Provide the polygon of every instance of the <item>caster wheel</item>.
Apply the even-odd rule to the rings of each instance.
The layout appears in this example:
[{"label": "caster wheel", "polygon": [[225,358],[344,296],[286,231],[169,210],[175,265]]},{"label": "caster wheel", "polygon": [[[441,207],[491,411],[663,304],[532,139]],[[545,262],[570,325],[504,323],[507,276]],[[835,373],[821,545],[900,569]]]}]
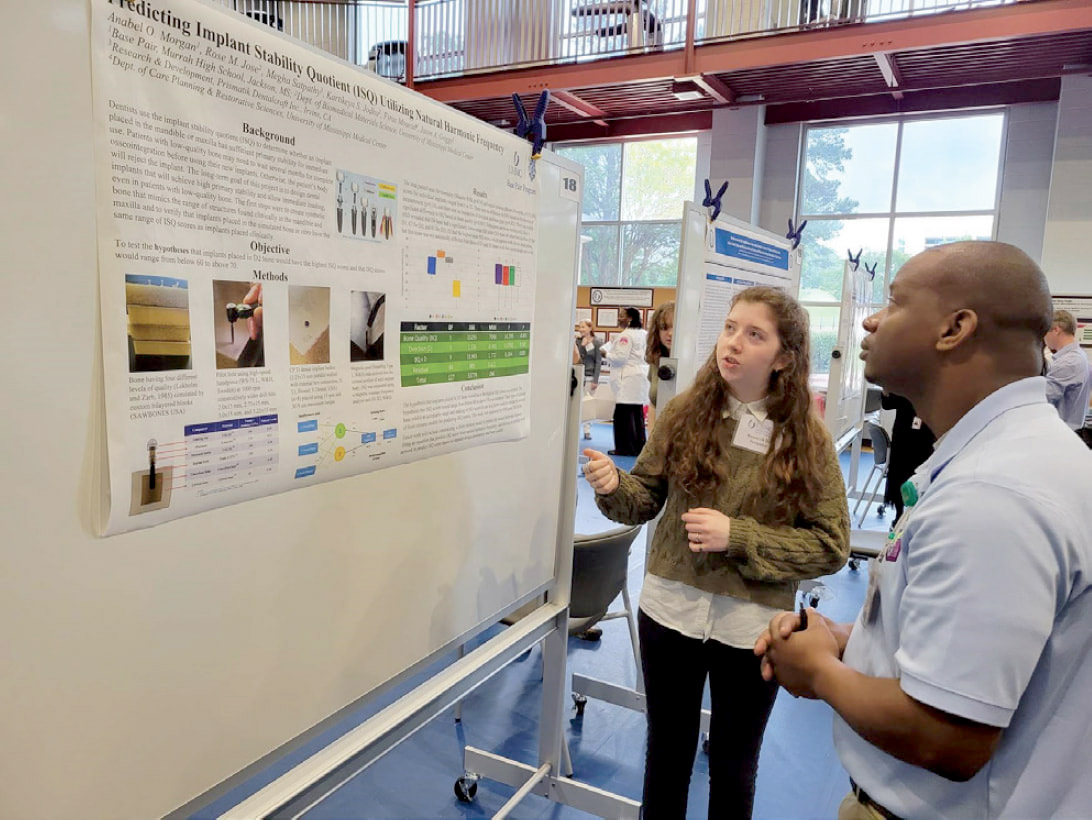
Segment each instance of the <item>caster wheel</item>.
[{"label": "caster wheel", "polygon": [[478,789],[477,779],[465,776],[457,779],[454,784],[454,793],[460,802],[469,803],[473,801]]},{"label": "caster wheel", "polygon": [[576,708],[577,716],[583,716],[587,702],[587,698],[586,696],[574,693],[572,696],[575,707]]},{"label": "caster wheel", "polygon": [[708,734],[703,733],[701,743],[701,749],[704,754],[708,756],[709,753],[710,737]]}]

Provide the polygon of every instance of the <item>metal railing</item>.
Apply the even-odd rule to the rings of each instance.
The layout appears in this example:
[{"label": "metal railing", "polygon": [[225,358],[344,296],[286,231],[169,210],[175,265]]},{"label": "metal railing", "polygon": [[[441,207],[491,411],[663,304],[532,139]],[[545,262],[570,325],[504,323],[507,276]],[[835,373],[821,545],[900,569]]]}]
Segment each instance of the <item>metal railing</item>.
[{"label": "metal railing", "polygon": [[[407,52],[412,53],[415,81],[521,67],[580,62],[687,47],[688,0],[416,0],[413,5],[414,43],[408,48],[410,0],[220,0],[224,5],[354,63],[365,65],[390,79],[405,80]],[[944,12],[1010,4],[1020,0],[695,0],[693,44],[699,45],[821,27],[892,20]]]}]

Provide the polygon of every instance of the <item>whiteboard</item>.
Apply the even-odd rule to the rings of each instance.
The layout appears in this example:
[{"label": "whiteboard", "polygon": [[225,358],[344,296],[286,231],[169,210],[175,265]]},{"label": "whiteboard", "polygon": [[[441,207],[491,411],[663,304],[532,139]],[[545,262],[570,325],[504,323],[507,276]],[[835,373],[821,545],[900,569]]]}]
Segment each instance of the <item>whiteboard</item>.
[{"label": "whiteboard", "polygon": [[839,327],[837,343],[831,355],[824,419],[834,441],[839,442],[850,432],[862,424],[865,413],[866,382],[864,372],[864,363],[859,356],[861,342],[866,334],[862,323],[873,311],[871,304],[873,283],[872,275],[862,266],[855,268],[850,262],[845,263]]},{"label": "whiteboard", "polygon": [[492,445],[248,502],[106,539],[95,538],[92,519],[107,484],[94,211],[88,5],[81,0],[11,6],[5,45],[21,81],[4,85],[4,110],[26,112],[5,122],[4,275],[9,308],[2,332],[6,350],[3,455],[4,460],[0,605],[9,669],[0,679],[2,722],[0,816],[18,818],[151,818],[169,812],[472,629],[553,579],[578,244],[579,203],[559,197],[561,168],[577,168],[553,157],[538,163],[543,189],[539,240],[530,436],[523,441]]},{"label": "whiteboard", "polygon": [[686,389],[710,354],[729,311],[729,303],[736,293],[754,284],[783,288],[796,298],[800,287],[801,256],[788,239],[731,217],[723,216],[710,223],[705,209],[687,201],[684,205],[676,303],[676,317],[672,353],[678,360],[677,392]]}]

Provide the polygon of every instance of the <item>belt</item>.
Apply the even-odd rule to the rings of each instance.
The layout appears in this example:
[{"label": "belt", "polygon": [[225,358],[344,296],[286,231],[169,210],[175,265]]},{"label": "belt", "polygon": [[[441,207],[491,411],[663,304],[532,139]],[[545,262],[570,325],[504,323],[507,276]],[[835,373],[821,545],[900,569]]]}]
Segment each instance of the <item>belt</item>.
[{"label": "belt", "polygon": [[900,817],[887,809],[873,799],[851,779],[850,782],[852,792],[859,803],[874,810],[887,820],[901,820]]}]

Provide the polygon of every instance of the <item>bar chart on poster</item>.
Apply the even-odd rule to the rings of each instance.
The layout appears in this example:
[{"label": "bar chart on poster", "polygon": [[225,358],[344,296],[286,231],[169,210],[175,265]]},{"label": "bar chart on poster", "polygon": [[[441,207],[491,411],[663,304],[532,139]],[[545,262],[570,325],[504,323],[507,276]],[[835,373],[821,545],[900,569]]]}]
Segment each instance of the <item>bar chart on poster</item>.
[{"label": "bar chart on poster", "polygon": [[416,244],[403,250],[402,293],[407,316],[424,320],[526,321],[533,309],[534,269],[521,254],[506,253],[447,243],[443,246]]}]

